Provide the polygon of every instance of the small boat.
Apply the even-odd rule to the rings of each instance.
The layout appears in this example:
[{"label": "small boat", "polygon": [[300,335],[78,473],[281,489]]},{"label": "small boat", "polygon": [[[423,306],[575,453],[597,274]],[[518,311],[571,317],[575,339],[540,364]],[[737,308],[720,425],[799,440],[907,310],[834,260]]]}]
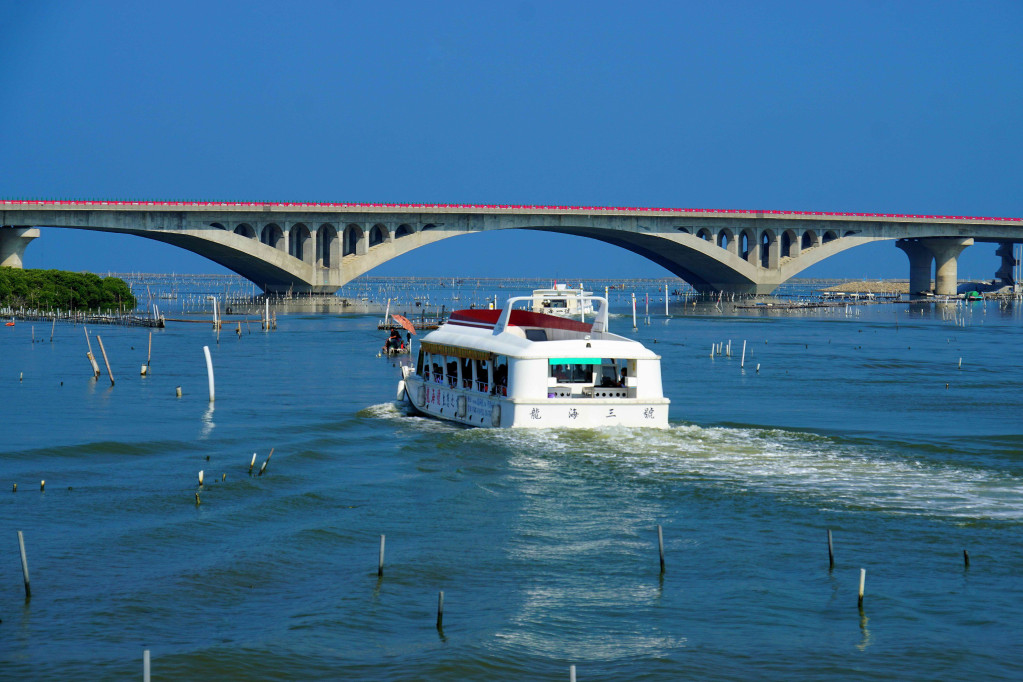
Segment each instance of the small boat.
[{"label": "small boat", "polygon": [[12,320],[6,323],[5,326],[11,327],[15,326],[15,322],[13,318]]},{"label": "small boat", "polygon": [[534,310],[536,295],[509,298],[503,309],[473,309],[454,311],[439,329],[426,335],[419,345],[416,362],[403,367],[397,397],[418,414],[478,427],[547,427],[592,428],[611,426],[667,428],[670,401],[663,396],[659,356],[638,342],[608,332],[608,299],[562,291],[544,295],[549,300],[560,299],[558,309],[568,308],[567,298],[593,310],[595,317],[590,323]]}]

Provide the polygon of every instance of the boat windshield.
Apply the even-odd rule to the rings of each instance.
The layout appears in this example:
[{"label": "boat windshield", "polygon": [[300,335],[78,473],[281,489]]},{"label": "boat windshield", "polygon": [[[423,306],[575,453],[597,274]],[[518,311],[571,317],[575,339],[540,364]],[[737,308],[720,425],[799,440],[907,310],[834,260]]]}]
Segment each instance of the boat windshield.
[{"label": "boat windshield", "polygon": [[555,378],[558,383],[592,383],[595,366],[601,364],[599,359],[580,358],[566,359],[557,359],[551,358],[549,362],[549,376]]}]

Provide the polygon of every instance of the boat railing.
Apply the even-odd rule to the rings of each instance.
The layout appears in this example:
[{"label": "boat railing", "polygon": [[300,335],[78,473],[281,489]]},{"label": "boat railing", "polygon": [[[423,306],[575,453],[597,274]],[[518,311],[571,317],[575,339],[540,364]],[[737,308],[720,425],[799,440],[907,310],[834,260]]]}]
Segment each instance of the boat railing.
[{"label": "boat railing", "polygon": [[476,381],[475,383],[477,391],[485,393],[489,392],[489,383],[482,381]]}]

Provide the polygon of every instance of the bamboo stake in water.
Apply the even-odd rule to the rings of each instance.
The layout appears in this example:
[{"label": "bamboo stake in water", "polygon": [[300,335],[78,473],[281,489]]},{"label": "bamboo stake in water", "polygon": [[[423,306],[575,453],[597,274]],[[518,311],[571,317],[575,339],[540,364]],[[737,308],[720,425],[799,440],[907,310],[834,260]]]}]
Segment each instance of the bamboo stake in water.
[{"label": "bamboo stake in water", "polygon": [[209,397],[209,402],[214,402],[215,396],[214,376],[211,355],[208,346],[203,346],[208,373]]},{"label": "bamboo stake in water", "polygon": [[743,368],[744,366],[744,361],[746,349],[746,340],[744,340],[743,343],[742,353],[740,367]]},{"label": "bamboo stake in water", "polygon": [[23,571],[25,591],[26,593],[26,599],[30,599],[31,595],[30,583],[26,552],[24,544],[23,535],[22,531],[18,530],[18,535],[21,559]]},{"label": "bamboo stake in water", "polygon": [[444,602],[444,592],[440,590],[438,600],[437,621],[436,626],[438,630],[442,629],[443,614]]},{"label": "bamboo stake in water", "polygon": [[832,536],[832,532],[829,528],[827,531],[828,548],[829,558],[829,567],[833,569],[834,565],[833,550]]},{"label": "bamboo stake in water", "polygon": [[378,565],[378,576],[382,576],[383,574],[384,559],[385,553],[385,535],[381,534],[380,539],[379,558]]},{"label": "bamboo stake in water", "polygon": [[53,337],[55,328],[56,316],[55,316],[52,323],[51,328],[51,332],[50,341],[52,344],[53,340]]},{"label": "bamboo stake in water", "polygon": [[669,310],[669,303],[668,286],[666,283],[664,287],[665,301],[665,314],[666,318],[670,317]]},{"label": "bamboo stake in water", "polygon": [[866,570],[861,568],[860,570],[859,591],[858,602],[860,606],[862,606],[864,595],[865,576]]},{"label": "bamboo stake in water", "polygon": [[254,451],[251,461],[250,463],[249,472],[250,476],[251,475],[257,455]]},{"label": "bamboo stake in water", "polygon": [[143,655],[143,678],[144,682],[151,682],[150,669],[150,651],[146,648]]},{"label": "bamboo stake in water", "polygon": [[97,335],[97,340],[101,349],[101,352],[103,356],[110,380],[112,387],[114,384],[114,378],[111,371],[107,355],[105,352],[105,349],[100,336]]},{"label": "bamboo stake in water", "polygon": [[660,572],[662,575],[665,571],[664,546],[663,539],[662,526],[658,524],[657,528],[660,563]]},{"label": "bamboo stake in water", "polygon": [[632,294],[632,307],[633,329],[635,331],[638,329],[636,321],[636,297],[634,291]]},{"label": "bamboo stake in water", "polygon": [[85,328],[85,333],[88,347],[87,358],[89,359],[93,372],[94,378],[98,379],[100,375],[100,369],[92,351],[91,344],[87,330]]},{"label": "bamboo stake in water", "polygon": [[576,666],[571,664],[570,669],[570,682],[576,682]]},{"label": "bamboo stake in water", "polygon": [[969,556],[968,551],[964,549],[963,551],[964,561],[964,567],[968,569],[970,565],[970,560]]}]

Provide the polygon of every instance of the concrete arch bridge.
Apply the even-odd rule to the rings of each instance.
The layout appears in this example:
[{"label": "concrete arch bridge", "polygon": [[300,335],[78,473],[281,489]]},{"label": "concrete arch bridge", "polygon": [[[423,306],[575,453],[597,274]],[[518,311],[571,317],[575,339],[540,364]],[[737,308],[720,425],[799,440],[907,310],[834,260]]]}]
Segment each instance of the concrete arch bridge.
[{"label": "concrete arch bridge", "polygon": [[391,259],[443,239],[491,230],[526,229],[589,237],[630,250],[666,268],[701,291],[767,294],[802,270],[840,252],[872,241],[892,240],[908,254],[912,292],[933,290],[940,294],[955,293],[957,256],[974,242],[998,242],[1003,265],[996,275],[1009,282],[1013,273],[1012,244],[1023,242],[1022,219],[893,214],[516,205],[312,203],[33,201],[0,201],[0,264],[19,267],[27,244],[39,235],[38,226],[94,230],[138,235],[178,246],[213,260],[270,292],[332,293],[350,280]]}]

